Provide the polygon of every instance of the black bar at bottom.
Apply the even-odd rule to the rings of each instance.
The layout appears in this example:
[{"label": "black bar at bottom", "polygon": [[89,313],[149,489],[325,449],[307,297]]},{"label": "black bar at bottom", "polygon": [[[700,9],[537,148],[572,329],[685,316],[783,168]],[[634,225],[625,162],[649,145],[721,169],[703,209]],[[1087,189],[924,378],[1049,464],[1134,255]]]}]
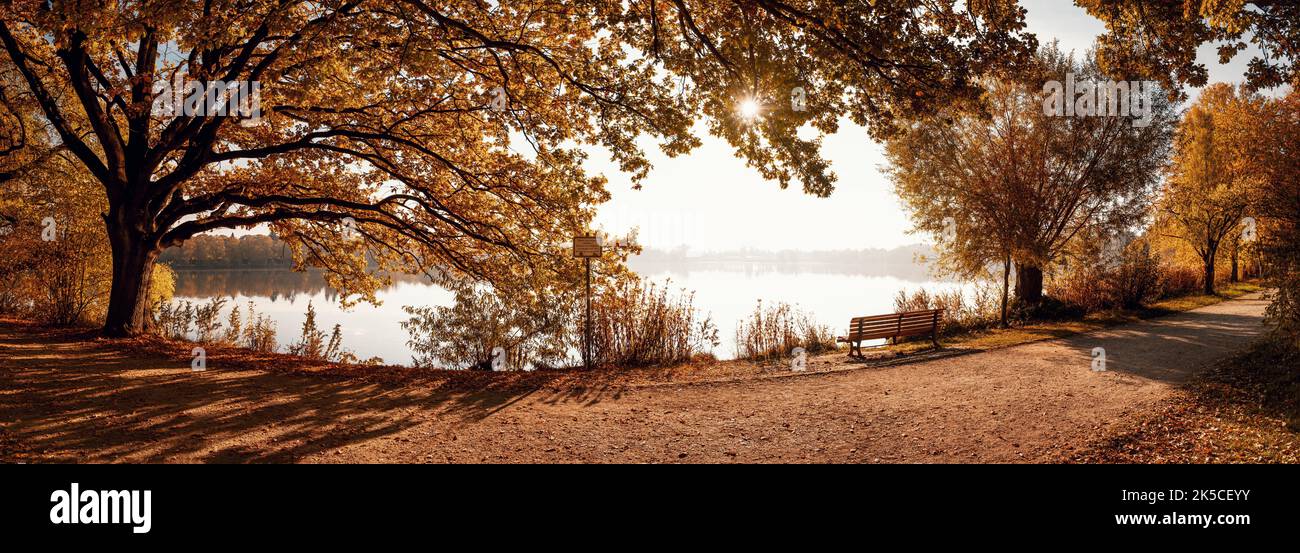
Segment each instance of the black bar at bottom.
[{"label": "black bar at bottom", "polygon": [[[653,533],[645,539],[661,539],[681,533],[712,532],[715,539],[730,531],[722,520],[741,521],[753,531],[780,533],[816,526],[819,537],[866,531],[881,535],[916,533],[929,539],[954,537],[957,530],[972,544],[1005,532],[1067,532],[1071,542],[1146,536],[1197,540],[1282,533],[1297,523],[1295,469],[1284,466],[821,466],[723,467],[337,465],[333,466],[0,465],[4,489],[0,528],[11,545],[17,535],[34,534],[58,540],[94,539],[100,543],[164,543],[173,538],[204,536],[203,544],[238,543],[252,535],[305,533],[316,540],[337,536],[431,536],[430,532],[462,532],[468,524],[508,527],[515,539],[527,528],[543,532],[572,527],[598,527],[603,531]],[[150,491],[149,532],[135,533],[138,524],[52,522],[53,495],[75,484],[79,491]],[[1208,526],[1190,515],[1216,517]]]}]

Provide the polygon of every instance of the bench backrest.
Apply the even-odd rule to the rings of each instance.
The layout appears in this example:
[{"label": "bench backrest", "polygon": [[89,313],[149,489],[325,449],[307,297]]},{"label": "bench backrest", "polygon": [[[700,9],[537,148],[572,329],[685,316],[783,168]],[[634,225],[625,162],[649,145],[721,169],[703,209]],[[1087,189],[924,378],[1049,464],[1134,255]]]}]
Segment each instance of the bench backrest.
[{"label": "bench backrest", "polygon": [[856,340],[863,340],[896,337],[904,337],[930,334],[937,331],[942,318],[943,309],[934,309],[852,318],[849,329],[849,338]]}]

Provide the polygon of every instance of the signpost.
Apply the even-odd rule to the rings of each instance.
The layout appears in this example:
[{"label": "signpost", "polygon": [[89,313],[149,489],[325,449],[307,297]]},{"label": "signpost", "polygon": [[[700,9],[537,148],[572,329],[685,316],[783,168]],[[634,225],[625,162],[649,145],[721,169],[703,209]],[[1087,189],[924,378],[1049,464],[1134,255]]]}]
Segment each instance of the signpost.
[{"label": "signpost", "polygon": [[584,367],[589,370],[591,366],[591,264],[592,258],[599,258],[602,254],[602,244],[597,236],[574,236],[573,241],[573,256],[579,258],[584,258],[586,267],[586,314],[584,338]]}]

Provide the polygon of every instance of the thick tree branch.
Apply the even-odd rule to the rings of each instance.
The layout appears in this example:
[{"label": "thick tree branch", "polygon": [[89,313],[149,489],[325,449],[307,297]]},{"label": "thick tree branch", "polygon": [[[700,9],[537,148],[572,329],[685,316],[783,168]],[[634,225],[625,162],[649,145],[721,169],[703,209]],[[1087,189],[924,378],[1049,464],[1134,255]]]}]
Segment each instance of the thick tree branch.
[{"label": "thick tree branch", "polygon": [[11,60],[24,78],[42,110],[64,144],[83,163],[94,176],[104,184],[111,198],[120,191],[121,183],[115,181],[105,164],[85,142],[78,137],[59,107],[57,101],[49,91],[42,79],[27,64],[28,57],[21,49],[6,22],[0,20],[0,37]]}]

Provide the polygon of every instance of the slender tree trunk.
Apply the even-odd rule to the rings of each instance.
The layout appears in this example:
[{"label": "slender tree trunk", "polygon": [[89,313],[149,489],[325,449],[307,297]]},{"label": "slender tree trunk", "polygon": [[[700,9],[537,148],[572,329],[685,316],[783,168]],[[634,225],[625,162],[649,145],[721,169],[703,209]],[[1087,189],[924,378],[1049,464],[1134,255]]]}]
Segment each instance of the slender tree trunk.
[{"label": "slender tree trunk", "polygon": [[1204,266],[1204,276],[1203,293],[1207,295],[1215,295],[1215,280],[1216,272],[1215,268],[1217,253],[1217,249],[1220,244],[1207,235],[1202,259]]},{"label": "slender tree trunk", "polygon": [[153,265],[159,254],[157,244],[147,238],[121,209],[112,209],[106,219],[107,230],[112,250],[113,265],[112,282],[103,334],[110,337],[123,337],[137,335],[147,331],[153,326],[148,301],[152,283]]},{"label": "slender tree trunk", "polygon": [[1239,269],[1239,256],[1240,258],[1239,246],[1234,244],[1232,250],[1230,259],[1231,263],[1231,271],[1229,279],[1231,283],[1235,283],[1239,281],[1239,277],[1238,273]]},{"label": "slender tree trunk", "polygon": [[1204,265],[1204,281],[1203,290],[1204,294],[1209,295],[1215,294],[1215,275],[1216,277],[1214,256],[1210,255],[1203,259]]},{"label": "slender tree trunk", "polygon": [[1017,263],[1016,268],[1017,272],[1016,293],[1016,299],[1021,302],[1031,305],[1039,303],[1042,298],[1043,275],[1040,267],[1033,266]]},{"label": "slender tree trunk", "polygon": [[1004,261],[1003,282],[1001,302],[1001,308],[1000,323],[1002,328],[1009,327],[1008,320],[1009,287],[1010,265],[1010,257],[1005,257]]}]

